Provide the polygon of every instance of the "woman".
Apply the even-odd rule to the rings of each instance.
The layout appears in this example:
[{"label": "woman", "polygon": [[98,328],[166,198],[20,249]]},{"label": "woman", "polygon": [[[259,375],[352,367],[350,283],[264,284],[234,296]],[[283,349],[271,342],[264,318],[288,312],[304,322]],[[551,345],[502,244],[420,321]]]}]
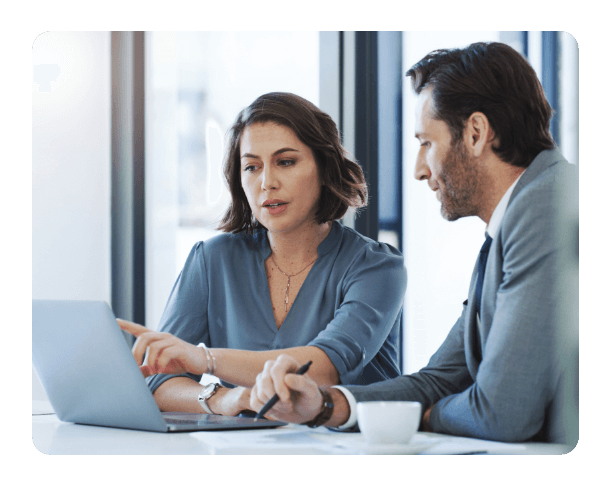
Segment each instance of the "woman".
[{"label": "woman", "polygon": [[[249,409],[249,391],[267,361],[285,352],[300,362],[314,361],[307,374],[321,386],[343,383],[369,383],[398,376],[397,347],[400,315],[407,280],[402,255],[390,246],[370,240],[337,222],[350,207],[357,209],[366,205],[367,189],[360,165],[348,159],[333,120],[311,103],[291,93],[272,93],[261,96],[239,114],[229,133],[229,146],[223,170],[233,199],[219,227],[226,234],[195,244],[173,289],[160,323],[161,333],[119,320],[121,327],[139,337],[132,350],[138,363],[146,362],[141,368],[162,411],[208,412],[230,415]],[[236,388],[199,385],[203,373],[210,373]]]}]

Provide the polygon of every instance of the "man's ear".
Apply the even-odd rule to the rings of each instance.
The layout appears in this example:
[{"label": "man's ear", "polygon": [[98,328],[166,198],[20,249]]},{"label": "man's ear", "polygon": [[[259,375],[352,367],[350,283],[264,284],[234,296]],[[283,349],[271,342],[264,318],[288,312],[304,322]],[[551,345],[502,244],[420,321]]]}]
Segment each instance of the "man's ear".
[{"label": "man's ear", "polygon": [[485,152],[486,147],[490,146],[494,139],[494,133],[485,114],[481,112],[473,112],[466,122],[464,133],[464,141],[467,147],[476,158],[480,156]]}]

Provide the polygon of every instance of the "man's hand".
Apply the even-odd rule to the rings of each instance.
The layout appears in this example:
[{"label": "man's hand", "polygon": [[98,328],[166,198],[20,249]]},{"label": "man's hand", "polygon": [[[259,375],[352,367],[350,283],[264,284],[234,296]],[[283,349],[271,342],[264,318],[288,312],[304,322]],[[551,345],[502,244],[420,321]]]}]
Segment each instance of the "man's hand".
[{"label": "man's hand", "polygon": [[155,374],[175,374],[190,373],[198,375],[207,372],[207,362],[203,350],[168,333],[155,332],[140,325],[120,319],[116,319],[121,329],[137,337],[132,350],[135,359],[139,366],[142,373],[145,377]]},{"label": "man's hand", "polygon": [[280,399],[270,411],[266,413],[265,417],[276,420],[297,423],[304,423],[310,421],[319,414],[322,408],[323,399],[316,383],[306,375],[298,375],[294,373],[301,367],[298,362],[290,356],[283,354],[276,360],[267,361],[262,372],[257,376],[255,385],[252,389],[250,395],[250,405],[253,410],[259,411],[270,398],[277,394]]}]

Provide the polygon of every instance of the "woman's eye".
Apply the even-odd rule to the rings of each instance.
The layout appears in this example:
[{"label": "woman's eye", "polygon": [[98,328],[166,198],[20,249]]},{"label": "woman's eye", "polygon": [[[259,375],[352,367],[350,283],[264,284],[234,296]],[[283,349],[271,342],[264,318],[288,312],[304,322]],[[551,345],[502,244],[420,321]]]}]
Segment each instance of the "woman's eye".
[{"label": "woman's eye", "polygon": [[250,172],[254,171],[255,168],[256,170],[256,166],[254,165],[248,165],[250,166],[246,166],[243,170],[245,172]]},{"label": "woman's eye", "polygon": [[295,161],[294,159],[283,159],[278,162],[278,165],[283,166],[287,166],[292,165],[296,162]]}]

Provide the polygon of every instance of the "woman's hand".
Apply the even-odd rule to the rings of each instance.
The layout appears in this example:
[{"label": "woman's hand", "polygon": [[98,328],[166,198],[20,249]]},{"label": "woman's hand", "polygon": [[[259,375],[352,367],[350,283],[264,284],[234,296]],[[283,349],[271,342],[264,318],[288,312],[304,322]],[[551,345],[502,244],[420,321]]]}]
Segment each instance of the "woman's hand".
[{"label": "woman's hand", "polygon": [[155,374],[175,374],[190,373],[198,375],[207,372],[207,363],[204,350],[168,333],[155,332],[140,325],[117,318],[118,325],[125,331],[137,337],[132,349],[134,357],[139,366],[142,373],[145,377]]},{"label": "woman's hand", "polygon": [[283,353],[275,360],[266,361],[263,371],[257,376],[255,385],[252,389],[250,395],[250,405],[253,410],[259,411],[270,398],[276,393],[280,399],[264,416],[275,420],[302,423],[310,421],[319,414],[322,408],[323,399],[316,383],[306,375],[295,375],[300,366],[294,358]]}]

